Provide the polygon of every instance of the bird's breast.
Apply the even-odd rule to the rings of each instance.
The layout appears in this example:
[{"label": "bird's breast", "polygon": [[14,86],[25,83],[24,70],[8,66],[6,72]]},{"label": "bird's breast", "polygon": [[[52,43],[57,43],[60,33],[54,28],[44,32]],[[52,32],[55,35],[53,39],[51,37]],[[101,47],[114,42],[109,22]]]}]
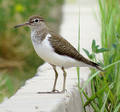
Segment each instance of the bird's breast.
[{"label": "bird's breast", "polygon": [[39,43],[39,44],[34,41],[35,36],[34,39],[32,36],[31,39],[32,37],[32,42],[35,50],[39,57],[40,57],[45,61],[53,65],[59,66],[60,67],[69,68],[75,66],[81,66],[79,61],[76,60],[68,56],[57,54],[54,50],[54,49],[51,44],[49,40],[50,37],[51,39],[51,35],[49,34],[47,34],[44,40]]},{"label": "bird's breast", "polygon": [[45,39],[41,41],[41,42],[37,40],[35,36],[33,35],[35,34],[31,34],[31,37],[32,43],[36,52],[38,55],[39,56],[44,60],[49,63],[52,64],[56,62],[54,62],[55,60],[53,55],[55,54],[54,49],[54,47],[53,49],[50,43],[49,38],[52,36],[49,34],[47,34],[45,38],[43,38]]}]

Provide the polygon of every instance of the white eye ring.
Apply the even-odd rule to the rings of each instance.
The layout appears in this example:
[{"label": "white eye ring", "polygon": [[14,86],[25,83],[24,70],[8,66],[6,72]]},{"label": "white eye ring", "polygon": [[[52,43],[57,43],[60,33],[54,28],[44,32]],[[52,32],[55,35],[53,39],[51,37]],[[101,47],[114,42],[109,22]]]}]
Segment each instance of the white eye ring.
[{"label": "white eye ring", "polygon": [[36,19],[33,21],[37,23],[37,22],[40,20]]}]

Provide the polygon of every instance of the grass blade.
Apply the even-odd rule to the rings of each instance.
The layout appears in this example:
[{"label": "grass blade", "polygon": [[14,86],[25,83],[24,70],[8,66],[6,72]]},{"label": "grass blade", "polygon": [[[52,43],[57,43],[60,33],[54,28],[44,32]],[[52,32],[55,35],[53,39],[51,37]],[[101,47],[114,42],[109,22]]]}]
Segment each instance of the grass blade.
[{"label": "grass blade", "polygon": [[120,108],[120,103],[119,103],[113,112],[118,112],[118,111]]},{"label": "grass blade", "polygon": [[105,108],[105,105],[107,101],[107,99],[109,95],[110,90],[110,88],[106,97],[103,105],[100,112],[104,112]]},{"label": "grass blade", "polygon": [[[80,5],[79,7],[79,18],[78,31],[78,52],[80,52]],[[78,67],[76,67],[77,69],[78,82],[78,87],[80,88],[80,68]],[[80,96],[82,101],[82,105],[84,106],[84,102],[81,91],[80,93]],[[83,108],[83,112],[85,112],[87,111]],[[80,89],[78,90],[80,91]]]},{"label": "grass blade", "polygon": [[99,97],[100,94],[105,90],[106,86],[103,87],[103,88],[98,91],[94,94],[86,101],[85,106],[87,105],[93,100],[97,97]]},{"label": "grass blade", "polygon": [[[100,112],[100,110],[93,101],[90,101],[90,103],[93,108],[96,112]],[[85,92],[79,87],[79,88],[83,93],[87,100],[88,102],[89,98]],[[84,107],[86,106],[85,104]]]},{"label": "grass blade", "polygon": [[92,79],[99,73],[101,72],[99,71],[98,71],[95,73],[87,80],[82,89],[82,91],[85,87],[91,80]]},{"label": "grass blade", "polygon": [[[87,80],[82,89],[82,91],[85,87],[91,80],[92,79],[99,73],[101,72],[99,71],[98,71],[95,73]],[[104,66],[104,71],[107,67],[108,68],[120,62],[120,60],[118,61],[113,63],[105,67]]]}]

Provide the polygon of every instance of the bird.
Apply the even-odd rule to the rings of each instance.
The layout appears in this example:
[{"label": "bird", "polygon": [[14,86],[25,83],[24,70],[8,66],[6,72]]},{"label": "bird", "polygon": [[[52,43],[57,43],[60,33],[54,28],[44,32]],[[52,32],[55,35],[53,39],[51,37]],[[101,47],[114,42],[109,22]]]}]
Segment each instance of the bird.
[{"label": "bird", "polygon": [[[99,64],[96,63],[89,60],[80,54],[67,40],[57,33],[55,32],[51,29],[47,27],[44,20],[42,16],[36,15],[32,15],[34,16],[29,17],[28,22],[23,23],[15,26],[14,28],[25,26],[29,26],[31,29],[31,40],[34,48],[39,57],[43,59],[43,60],[47,62],[51,65],[52,65],[53,69],[55,73],[55,78],[53,88],[51,92],[51,93],[60,92],[58,93],[63,93],[67,90],[65,89],[66,77],[67,73],[66,73],[65,69],[72,67],[88,67],[96,69],[102,72],[104,72],[103,71]],[[58,77],[58,73],[56,69],[57,66],[61,68],[63,72],[64,79],[63,80],[63,87],[62,91],[60,91],[56,90],[56,84]]]}]

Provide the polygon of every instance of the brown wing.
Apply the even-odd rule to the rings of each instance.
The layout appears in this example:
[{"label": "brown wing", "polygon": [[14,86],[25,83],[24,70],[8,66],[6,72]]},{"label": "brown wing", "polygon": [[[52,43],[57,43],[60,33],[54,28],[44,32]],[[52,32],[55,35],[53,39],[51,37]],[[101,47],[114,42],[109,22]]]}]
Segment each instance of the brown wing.
[{"label": "brown wing", "polygon": [[49,39],[49,40],[51,43],[52,47],[53,47],[55,52],[61,55],[65,55],[75,59],[79,61],[85,62],[88,61],[90,60],[88,60],[81,55],[70,43],[59,35],[53,32],[50,32],[50,33],[52,37],[52,38]]},{"label": "brown wing", "polygon": [[50,30],[50,32],[48,33],[50,33],[52,37],[49,38],[49,40],[51,43],[51,44],[54,49],[54,51],[60,55],[64,55],[72,58],[85,63],[91,66],[96,68],[97,69],[101,71],[103,71],[99,66],[99,64],[93,62],[87,59],[80,54],[69,42],[59,35],[54,32],[55,31]]}]

